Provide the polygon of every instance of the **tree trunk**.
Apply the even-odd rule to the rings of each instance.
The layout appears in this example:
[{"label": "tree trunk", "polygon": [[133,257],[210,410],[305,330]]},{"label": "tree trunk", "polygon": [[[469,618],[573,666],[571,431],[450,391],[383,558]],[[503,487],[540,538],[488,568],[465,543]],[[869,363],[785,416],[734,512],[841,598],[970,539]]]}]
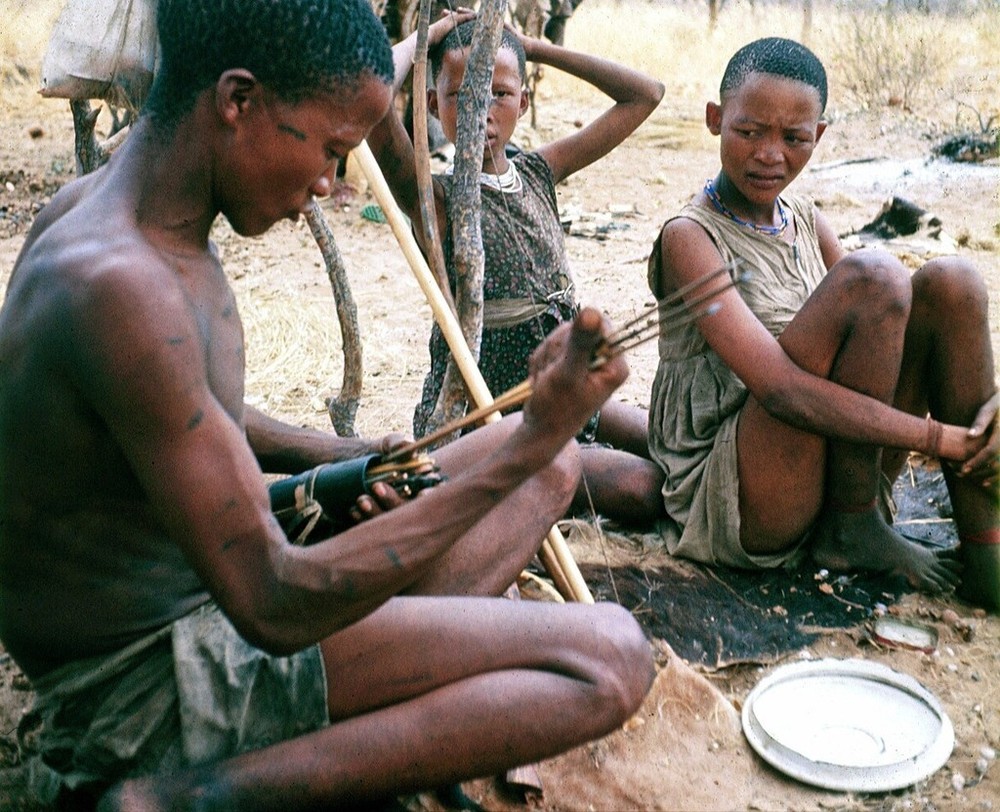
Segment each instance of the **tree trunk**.
[{"label": "tree trunk", "polygon": [[306,220],[323,256],[334,297],[336,310],[341,329],[344,359],[344,371],[340,393],[331,397],[327,405],[332,425],[339,436],[356,437],[355,420],[362,388],[362,354],[356,307],[347,277],[342,257],[336,245],[332,231],[318,203],[313,199],[306,214]]},{"label": "tree trunk", "polygon": [[[478,14],[464,77],[459,90],[455,164],[452,191],[447,202],[451,231],[456,278],[456,303],[462,332],[474,358],[478,360],[482,334],[483,288],[484,260],[481,225],[481,192],[480,181],[487,115],[496,53],[500,43],[506,0],[484,0]],[[454,363],[450,360],[437,406],[430,422],[430,430],[449,422],[464,413],[466,398],[464,383]]]},{"label": "tree trunk", "polygon": [[708,0],[709,16],[709,31],[713,33],[716,29],[718,24],[718,18],[722,0]]}]

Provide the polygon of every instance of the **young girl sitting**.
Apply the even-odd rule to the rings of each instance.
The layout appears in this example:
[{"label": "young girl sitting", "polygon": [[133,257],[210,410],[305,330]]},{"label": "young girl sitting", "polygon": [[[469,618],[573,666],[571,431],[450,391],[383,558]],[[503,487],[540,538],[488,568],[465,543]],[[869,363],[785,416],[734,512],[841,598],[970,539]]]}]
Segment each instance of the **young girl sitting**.
[{"label": "young girl sitting", "polygon": [[[570,320],[578,309],[558,215],[555,186],[562,180],[605,155],[632,133],[654,110],[664,94],[661,83],[616,63],[527,37],[505,27],[495,63],[482,164],[482,229],[485,258],[483,332],[479,364],[486,383],[494,397],[528,378],[528,359],[533,349],[560,323]],[[650,521],[663,512],[657,493],[663,477],[647,457],[647,412],[610,400],[588,427],[582,451],[584,476],[575,510],[593,508],[600,514],[622,521]],[[614,105],[594,121],[570,135],[529,152],[508,151],[509,141],[530,100],[525,87],[525,60],[559,69],[588,82],[612,98]],[[454,142],[457,129],[457,95],[465,70],[475,21],[467,14],[435,22],[429,29],[428,38],[434,82],[428,93],[428,110],[438,118],[447,137]],[[418,241],[423,241],[412,143],[392,110],[367,139],[400,206],[414,222]],[[436,324],[430,339],[431,366],[414,416],[415,435],[425,434],[441,390],[450,350]],[[437,228],[452,286],[455,282],[447,201],[452,187],[451,175],[434,177]],[[415,34],[394,47],[397,87],[402,84],[414,56]]]},{"label": "young girl sitting", "polygon": [[[659,300],[688,287],[737,257],[751,266],[751,281],[716,298],[722,306],[713,317],[660,337],[660,359],[651,397],[649,446],[666,475],[664,537],[672,554],[745,568],[780,566],[806,544],[820,567],[899,572],[920,590],[946,591],[961,583],[962,595],[981,605],[1000,609],[1000,503],[997,489],[1000,436],[985,284],[969,262],[953,257],[932,260],[912,275],[888,252],[869,250],[845,253],[829,223],[809,200],[783,193],[805,167],[825,129],[826,73],[813,52],[790,40],[769,37],[746,45],[731,58],[720,85],[720,100],[706,105],[707,129],[720,139],[720,170],[663,229],[649,260],[649,285]],[[964,565],[910,541],[889,525],[879,498],[881,482],[894,482],[910,448],[940,459],[951,498]]]}]

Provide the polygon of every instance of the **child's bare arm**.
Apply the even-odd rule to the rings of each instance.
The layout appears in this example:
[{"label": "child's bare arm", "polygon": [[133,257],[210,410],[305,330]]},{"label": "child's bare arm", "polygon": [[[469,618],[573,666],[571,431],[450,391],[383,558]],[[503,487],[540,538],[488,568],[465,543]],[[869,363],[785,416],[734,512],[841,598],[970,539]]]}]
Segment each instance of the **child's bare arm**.
[{"label": "child's bare arm", "polygon": [[[417,32],[416,31],[392,47],[395,77],[393,88],[394,94],[399,92],[413,64],[416,52]],[[432,51],[435,46],[440,43],[449,32],[462,23],[475,18],[475,12],[463,7],[459,7],[453,11],[444,11],[439,19],[428,26],[428,51]]]},{"label": "child's bare arm", "polygon": [[544,146],[538,150],[550,166],[556,183],[604,156],[631,134],[653,111],[662,99],[664,87],[660,82],[646,75],[609,60],[570,50],[544,41],[520,36],[528,60],[556,68],[589,83],[615,101],[613,106],[581,130]]},{"label": "child's bare arm", "polygon": [[419,216],[418,193],[413,145],[399,118],[394,105],[391,105],[385,116],[370,132],[366,140],[382,172],[399,207],[414,221]]}]

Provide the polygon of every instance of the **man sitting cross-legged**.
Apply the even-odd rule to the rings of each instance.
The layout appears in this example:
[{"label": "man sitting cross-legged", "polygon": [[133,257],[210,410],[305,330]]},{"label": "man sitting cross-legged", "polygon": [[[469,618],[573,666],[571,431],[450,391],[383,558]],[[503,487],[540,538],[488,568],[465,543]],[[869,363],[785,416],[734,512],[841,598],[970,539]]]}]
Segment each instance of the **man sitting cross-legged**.
[{"label": "man sitting cross-legged", "polygon": [[244,343],[235,300],[208,234],[220,212],[240,235],[257,235],[330,191],[337,164],[388,110],[393,70],[389,41],[364,0],[160,0],[158,18],[162,61],[146,111],[107,166],[61,190],[39,216],[15,265],[0,320],[0,637],[38,694],[24,725],[33,789],[39,799],[119,809],[300,809],[349,805],[490,773],[545,757],[613,730],[639,706],[652,677],[652,653],[637,623],[618,605],[571,606],[497,600],[568,505],[580,474],[573,436],[627,375],[621,359],[588,369],[606,328],[598,312],[586,310],[541,346],[532,363],[533,395],[520,415],[474,433],[436,455],[447,481],[407,502],[381,484],[357,506],[367,519],[333,538],[303,548],[289,544],[271,511],[262,469],[290,473],[388,447],[282,425],[244,405]]}]

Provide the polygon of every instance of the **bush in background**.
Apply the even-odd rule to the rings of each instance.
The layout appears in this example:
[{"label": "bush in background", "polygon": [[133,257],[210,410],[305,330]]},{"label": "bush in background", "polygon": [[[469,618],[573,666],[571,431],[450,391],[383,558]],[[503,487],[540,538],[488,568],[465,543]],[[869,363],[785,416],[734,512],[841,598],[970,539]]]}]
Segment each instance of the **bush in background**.
[{"label": "bush in background", "polygon": [[910,111],[937,92],[941,85],[945,69],[954,50],[947,37],[943,36],[940,21],[931,16],[898,10],[890,5],[883,9],[846,14],[848,22],[834,40],[834,67],[840,84],[850,98],[866,109],[890,105]]}]

